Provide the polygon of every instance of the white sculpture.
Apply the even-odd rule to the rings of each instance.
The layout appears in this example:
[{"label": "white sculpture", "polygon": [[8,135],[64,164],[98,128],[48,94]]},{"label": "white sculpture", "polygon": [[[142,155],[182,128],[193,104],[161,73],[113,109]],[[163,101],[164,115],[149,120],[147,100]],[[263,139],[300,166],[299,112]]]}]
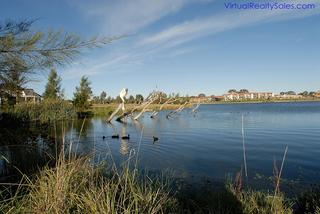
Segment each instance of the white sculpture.
[{"label": "white sculpture", "polygon": [[119,95],[122,101],[122,108],[123,112],[125,109],[124,105],[125,101],[124,99],[128,93],[128,89],[127,88],[123,88],[120,93]]}]

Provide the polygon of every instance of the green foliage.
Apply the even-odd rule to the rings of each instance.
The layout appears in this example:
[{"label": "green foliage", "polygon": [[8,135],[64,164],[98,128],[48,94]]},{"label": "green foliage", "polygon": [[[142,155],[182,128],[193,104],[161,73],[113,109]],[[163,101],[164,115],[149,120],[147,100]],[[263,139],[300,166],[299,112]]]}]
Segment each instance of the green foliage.
[{"label": "green foliage", "polygon": [[309,92],[308,91],[304,91],[300,93],[299,94],[299,95],[306,96],[310,95],[309,94]]},{"label": "green foliage", "polygon": [[88,77],[82,76],[81,78],[79,87],[76,87],[76,92],[75,90],[73,102],[75,107],[78,112],[82,112],[87,110],[90,106],[90,101],[89,101],[92,95],[92,91],[90,85],[91,84],[88,79]]},{"label": "green foliage", "polygon": [[228,90],[228,93],[237,93],[237,90],[235,89],[232,89]]},{"label": "green foliage", "polygon": [[23,68],[16,64],[12,64],[11,66],[10,64],[10,70],[7,71],[9,72],[1,73],[0,71],[0,89],[3,89],[11,95],[19,95],[21,89],[29,80],[25,75],[26,70],[22,70]]},{"label": "green foliage", "polygon": [[133,95],[130,95],[127,101],[129,103],[135,103],[135,99]]},{"label": "green foliage", "polygon": [[240,89],[240,93],[249,93],[249,90],[245,89]]},{"label": "green foliage", "polygon": [[59,77],[55,69],[51,69],[51,71],[49,75],[47,85],[46,83],[45,91],[43,95],[43,98],[46,99],[57,99],[62,97],[61,90],[61,77]]},{"label": "green foliage", "polygon": [[320,213],[320,186],[318,185],[314,186],[312,186],[312,187],[306,190],[301,194],[298,196],[296,201],[297,207],[297,213]]},{"label": "green foliage", "polygon": [[102,91],[100,95],[100,101],[101,103],[105,103],[107,95],[105,91]]},{"label": "green foliage", "polygon": [[120,97],[121,96],[117,96],[114,100],[115,103],[122,103],[122,101]]},{"label": "green foliage", "polygon": [[34,121],[47,122],[59,120],[64,120],[69,119],[75,116],[75,111],[72,105],[72,104],[67,101],[59,100],[44,100],[43,102],[39,103],[22,102],[15,105],[13,110],[12,108],[10,113],[14,115],[16,117],[20,118],[24,120],[30,120]]},{"label": "green foliage", "polygon": [[144,98],[141,94],[137,94],[135,98],[136,103],[142,103],[144,99]]},{"label": "green foliage", "polygon": [[79,36],[65,33],[61,31],[54,32],[54,31],[45,32],[32,30],[31,27],[34,21],[23,20],[25,21],[17,22],[9,21],[0,25],[0,68],[5,72],[7,63],[12,61],[21,60],[25,66],[29,69],[52,66],[56,64],[64,64],[70,62],[73,58],[79,54],[81,49],[95,47],[108,43],[118,38],[103,38],[101,39],[93,38],[86,41],[81,40]]},{"label": "green foliage", "polygon": [[4,80],[11,74],[13,67],[15,72],[18,72],[20,79],[24,81],[37,69],[42,69],[58,65],[64,65],[70,63],[75,57],[79,55],[82,50],[88,48],[97,47],[109,43],[118,38],[103,38],[99,39],[95,37],[88,40],[83,40],[78,36],[62,32],[63,31],[50,31],[46,32],[34,30],[31,28],[35,21],[24,20],[20,22],[9,21],[0,23],[0,87],[4,82]]},{"label": "green foliage", "polygon": [[266,193],[258,191],[246,191],[241,194],[240,199],[243,209],[243,213],[246,214],[266,214],[273,213],[284,214],[288,214],[293,213],[293,212],[290,205],[285,201],[283,195],[278,195],[275,197],[271,194]]}]

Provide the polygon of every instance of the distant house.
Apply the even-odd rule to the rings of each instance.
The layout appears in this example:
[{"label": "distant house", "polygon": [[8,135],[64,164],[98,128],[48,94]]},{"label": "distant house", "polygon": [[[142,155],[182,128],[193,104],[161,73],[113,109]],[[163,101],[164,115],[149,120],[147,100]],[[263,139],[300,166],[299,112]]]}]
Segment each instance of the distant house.
[{"label": "distant house", "polygon": [[37,103],[41,101],[42,99],[42,97],[32,89],[21,89],[18,97],[17,94],[18,93],[13,93],[8,91],[4,89],[1,89],[0,92],[0,105],[4,104],[5,103],[14,104],[17,102],[32,102]]},{"label": "distant house", "polygon": [[320,91],[317,91],[313,96],[317,98],[320,98]]},{"label": "distant house", "polygon": [[281,95],[276,95],[276,98],[281,99],[299,99],[303,98],[303,95],[291,94],[279,94]]},{"label": "distant house", "polygon": [[269,99],[274,97],[274,93],[272,92],[232,92],[223,95],[225,101],[239,100],[252,99]]},{"label": "distant house", "polygon": [[41,101],[42,100],[42,96],[37,93],[32,89],[22,89],[21,94],[19,98],[19,102],[20,100],[27,101],[31,101],[35,103],[37,103]]}]

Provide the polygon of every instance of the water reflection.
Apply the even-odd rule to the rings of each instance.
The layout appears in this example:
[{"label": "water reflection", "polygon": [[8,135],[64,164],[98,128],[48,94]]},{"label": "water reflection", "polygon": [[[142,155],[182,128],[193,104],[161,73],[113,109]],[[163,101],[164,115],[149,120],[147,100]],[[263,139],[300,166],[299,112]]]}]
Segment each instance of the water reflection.
[{"label": "water reflection", "polygon": [[38,170],[38,168],[48,164],[50,165],[54,163],[57,149],[56,146],[55,141],[52,140],[53,130],[52,128],[38,124],[32,123],[26,123],[9,118],[3,118],[0,123],[0,181],[9,181],[15,182],[22,176],[21,172],[27,174],[32,173]]},{"label": "water reflection", "polygon": [[120,154],[125,155],[127,155],[129,153],[129,149],[128,140],[125,140],[121,138],[122,136],[126,136],[127,134],[126,130],[126,126],[124,126],[126,125],[122,126],[121,131],[120,144]]}]

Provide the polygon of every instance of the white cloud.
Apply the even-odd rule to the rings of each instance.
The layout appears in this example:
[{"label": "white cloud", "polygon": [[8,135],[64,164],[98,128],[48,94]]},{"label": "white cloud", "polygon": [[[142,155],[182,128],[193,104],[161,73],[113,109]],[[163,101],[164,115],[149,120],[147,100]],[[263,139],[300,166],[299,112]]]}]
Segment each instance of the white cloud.
[{"label": "white cloud", "polygon": [[170,14],[174,13],[178,11],[185,5],[196,0],[118,0],[114,1],[105,1],[99,4],[93,4],[82,7],[84,13],[90,16],[97,17],[103,25],[103,32],[111,35],[126,34],[130,34],[135,33],[142,28],[147,26],[164,17]]},{"label": "white cloud", "polygon": [[[259,24],[267,22],[278,21],[290,19],[300,18],[313,15],[320,13],[320,7],[316,7],[316,9],[306,10],[255,10],[233,11],[229,10],[223,11],[223,13],[207,17],[184,22],[171,27],[162,31],[146,37],[140,41],[140,45],[166,45],[170,47],[182,44],[191,40],[205,36],[214,34],[228,30],[254,24]],[[302,3],[305,1],[299,0],[296,0],[291,3]],[[308,3],[312,3],[319,4],[319,2],[315,0],[311,1],[308,1]]]},{"label": "white cloud", "polygon": [[[126,67],[130,72],[133,66],[140,66],[145,62],[165,52],[169,57],[173,57],[192,52],[197,48],[184,46],[193,40],[199,39],[205,36],[212,35],[237,28],[271,22],[300,18],[320,14],[320,6],[312,10],[275,10],[271,11],[265,10],[257,10],[235,11],[227,10],[211,16],[191,20],[180,23],[158,32],[148,35],[144,35],[137,37],[130,37],[124,46],[115,48],[113,52],[105,54],[99,57],[83,59],[83,63],[71,69],[67,72],[67,78],[74,78],[83,75],[95,75],[107,72],[117,72],[125,69],[118,69]],[[144,27],[161,18],[167,14],[180,9],[185,3],[190,1],[179,0],[175,1],[161,0],[141,0],[133,1],[125,0],[116,1],[107,7],[95,7],[95,10],[91,9],[89,13],[102,16],[105,12],[105,17],[108,23],[110,22],[110,27],[120,32],[132,32]],[[307,3],[314,3],[318,5],[318,0],[311,0]],[[296,0],[292,3],[305,2],[301,0]]]}]

